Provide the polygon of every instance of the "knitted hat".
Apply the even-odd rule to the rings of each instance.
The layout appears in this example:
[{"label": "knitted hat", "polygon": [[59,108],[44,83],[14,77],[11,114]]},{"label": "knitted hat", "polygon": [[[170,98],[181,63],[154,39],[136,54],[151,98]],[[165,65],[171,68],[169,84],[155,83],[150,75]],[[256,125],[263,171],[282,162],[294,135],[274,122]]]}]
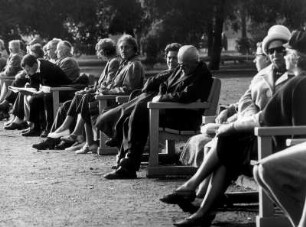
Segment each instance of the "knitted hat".
[{"label": "knitted hat", "polygon": [[306,54],[306,32],[304,31],[294,31],[288,43],[284,45],[285,47],[296,50],[302,53]]},{"label": "knitted hat", "polygon": [[267,50],[270,43],[275,40],[283,40],[284,42],[288,42],[291,36],[291,34],[288,28],[282,25],[274,25],[269,29],[268,34],[263,40],[263,45],[262,43],[263,48],[263,52],[266,54],[267,54]]}]

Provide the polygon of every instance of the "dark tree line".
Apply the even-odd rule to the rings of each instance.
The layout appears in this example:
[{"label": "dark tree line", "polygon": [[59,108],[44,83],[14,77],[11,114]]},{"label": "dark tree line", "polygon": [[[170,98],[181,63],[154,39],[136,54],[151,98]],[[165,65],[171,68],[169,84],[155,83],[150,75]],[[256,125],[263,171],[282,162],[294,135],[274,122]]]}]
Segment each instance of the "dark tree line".
[{"label": "dark tree line", "polygon": [[[6,41],[15,38],[20,38],[20,35],[32,35],[37,34],[46,39],[59,37],[80,45],[93,45],[98,38],[106,37],[110,34],[128,33],[134,35],[142,46],[142,53],[153,59],[157,56],[167,43],[176,42],[198,46],[203,33],[207,38],[208,54],[211,58],[210,67],[218,70],[220,60],[221,46],[221,35],[225,20],[234,28],[243,30],[241,43],[250,41],[246,35],[247,31],[253,34],[254,42],[263,38],[269,26],[276,23],[282,23],[292,29],[304,26],[306,19],[306,2],[302,0],[196,0],[189,1],[183,0],[65,0],[0,0],[0,37]],[[246,26],[246,21],[251,21],[250,25]]]}]

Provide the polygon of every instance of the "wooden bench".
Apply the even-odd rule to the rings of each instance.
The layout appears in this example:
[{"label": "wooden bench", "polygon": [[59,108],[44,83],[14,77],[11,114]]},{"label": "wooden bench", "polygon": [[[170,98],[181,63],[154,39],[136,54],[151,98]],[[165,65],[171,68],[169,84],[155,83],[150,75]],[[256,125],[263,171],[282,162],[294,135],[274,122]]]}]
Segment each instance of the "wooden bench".
[{"label": "wooden bench", "polygon": [[[306,126],[296,126],[294,127],[261,127],[255,128],[255,134],[258,138],[258,159],[260,160],[272,154],[273,153],[272,146],[272,140],[274,136],[281,136],[306,135]],[[256,218],[256,227],[270,227],[274,226],[281,227],[287,227],[291,226],[289,220],[284,216],[276,216],[274,213],[274,207],[273,203],[265,193],[262,188],[259,188],[259,214]]]},{"label": "wooden bench", "polygon": [[168,175],[189,175],[195,172],[195,167],[185,166],[165,166],[159,164],[159,143],[160,137],[166,138],[166,155],[172,156],[174,143],[170,141],[181,140],[186,140],[190,137],[201,132],[197,131],[179,131],[171,129],[163,128],[164,129],[159,128],[159,111],[163,109],[204,109],[204,115],[210,116],[211,115],[216,115],[220,93],[221,87],[221,80],[214,77],[214,79],[209,97],[208,98],[207,102],[195,102],[187,104],[178,103],[170,102],[149,102],[148,105],[150,116],[149,149],[149,161],[147,171],[147,177],[156,177]]},{"label": "wooden bench", "polygon": [[50,92],[52,93],[53,103],[53,118],[55,118],[60,105],[59,94],[61,92],[72,91],[70,92],[75,91],[79,90],[77,89],[72,87],[64,86],[62,87],[50,87]]}]

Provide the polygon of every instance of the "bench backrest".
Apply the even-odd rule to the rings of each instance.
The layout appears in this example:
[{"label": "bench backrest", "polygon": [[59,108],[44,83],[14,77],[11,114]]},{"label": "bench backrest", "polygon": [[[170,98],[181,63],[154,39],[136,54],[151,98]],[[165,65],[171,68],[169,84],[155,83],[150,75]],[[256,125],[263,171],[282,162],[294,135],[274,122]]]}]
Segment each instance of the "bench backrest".
[{"label": "bench backrest", "polygon": [[220,98],[221,86],[221,81],[219,78],[213,77],[213,81],[211,89],[207,102],[210,103],[210,107],[206,109],[205,108],[204,114],[205,116],[209,116],[216,115],[217,114],[219,98]]}]

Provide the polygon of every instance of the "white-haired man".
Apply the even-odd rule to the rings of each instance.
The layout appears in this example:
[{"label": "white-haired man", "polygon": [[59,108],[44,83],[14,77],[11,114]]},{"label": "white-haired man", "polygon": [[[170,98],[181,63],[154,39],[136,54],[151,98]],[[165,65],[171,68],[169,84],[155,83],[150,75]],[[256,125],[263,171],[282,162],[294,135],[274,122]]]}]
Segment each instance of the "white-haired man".
[{"label": "white-haired man", "polygon": [[[159,78],[156,80],[150,80],[151,83],[157,83],[156,89],[149,92],[145,92],[131,101],[127,104],[123,104],[127,109],[132,107],[131,113],[126,114],[122,114],[116,125],[117,136],[121,133],[120,144],[120,150],[118,155],[117,166],[116,170],[103,176],[107,179],[132,179],[137,177],[135,172],[139,169],[142,154],[147,140],[149,129],[149,112],[147,106],[147,102],[151,101],[156,102],[179,102],[186,103],[195,101],[200,99],[203,101],[207,100],[212,84],[212,76],[204,62],[199,62],[199,54],[196,48],[190,45],[186,45],[181,47],[178,52],[178,62],[179,66],[169,75],[165,76],[163,81]],[[168,110],[160,115],[160,122],[162,126],[175,127],[182,130],[198,128],[200,126],[202,113],[188,110]],[[100,126],[104,124],[109,118],[107,116],[112,112],[107,112],[104,114],[100,115],[96,124],[99,129],[104,128]]]},{"label": "white-haired man", "polygon": [[72,56],[72,45],[67,41],[63,40],[58,42],[57,47],[55,52],[57,56],[57,59],[56,64],[64,71],[68,78],[69,78],[73,81],[75,81],[80,75],[80,70],[79,66],[77,62]]},{"label": "white-haired man", "polygon": [[46,52],[47,57],[49,61],[55,64],[57,60],[57,56],[56,52],[57,46],[60,41],[61,41],[63,40],[56,38],[54,38],[47,43]]}]

